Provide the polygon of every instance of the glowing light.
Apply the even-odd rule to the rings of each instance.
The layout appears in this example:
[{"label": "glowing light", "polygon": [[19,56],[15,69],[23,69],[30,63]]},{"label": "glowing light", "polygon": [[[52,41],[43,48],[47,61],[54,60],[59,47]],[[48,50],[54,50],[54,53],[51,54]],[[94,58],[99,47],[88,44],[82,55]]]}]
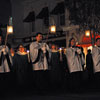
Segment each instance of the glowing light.
[{"label": "glowing light", "polygon": [[56,26],[54,25],[50,27],[50,31],[51,33],[55,33],[56,31]]},{"label": "glowing light", "polygon": [[90,30],[86,30],[85,33],[85,34],[88,38],[90,35]]},{"label": "glowing light", "polygon": [[62,52],[62,48],[59,48],[59,52],[61,53]]},{"label": "glowing light", "polygon": [[7,32],[8,34],[12,34],[13,32],[13,26],[7,26]]},{"label": "glowing light", "polygon": [[91,46],[89,46],[88,49],[92,50],[93,47]]},{"label": "glowing light", "polygon": [[29,50],[27,50],[27,53],[29,53]]}]

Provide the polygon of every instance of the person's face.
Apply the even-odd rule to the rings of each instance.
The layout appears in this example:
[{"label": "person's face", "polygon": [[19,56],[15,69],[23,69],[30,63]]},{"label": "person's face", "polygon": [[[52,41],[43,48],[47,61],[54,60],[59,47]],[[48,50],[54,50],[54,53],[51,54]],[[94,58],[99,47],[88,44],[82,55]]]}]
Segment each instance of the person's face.
[{"label": "person's face", "polygon": [[23,46],[21,44],[19,47],[19,51],[22,52],[26,51],[25,50]]},{"label": "person's face", "polygon": [[98,39],[96,43],[97,46],[100,46],[100,39]]},{"label": "person's face", "polygon": [[50,48],[55,49],[56,49],[56,46],[55,45],[51,45],[53,46]]},{"label": "person's face", "polygon": [[71,47],[76,45],[76,43],[75,39],[72,39],[71,42]]},{"label": "person's face", "polygon": [[42,36],[43,35],[39,34],[36,36],[36,40],[39,42],[42,41]]}]

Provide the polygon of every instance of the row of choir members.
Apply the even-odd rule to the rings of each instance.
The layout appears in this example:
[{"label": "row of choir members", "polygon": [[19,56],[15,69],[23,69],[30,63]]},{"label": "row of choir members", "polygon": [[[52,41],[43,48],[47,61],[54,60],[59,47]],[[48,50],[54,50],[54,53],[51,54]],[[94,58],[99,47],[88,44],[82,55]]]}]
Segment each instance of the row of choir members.
[{"label": "row of choir members", "polygon": [[83,67],[85,63],[85,58],[84,53],[83,53],[81,48],[76,46],[76,42],[74,38],[71,38],[69,41],[69,47],[66,52],[67,59],[68,63],[68,65],[70,76],[70,85],[72,86],[70,86],[72,90],[77,90],[81,89],[79,88],[84,86],[80,86],[82,85],[83,81],[82,79],[83,77],[84,72],[87,71],[88,75],[88,80],[90,86],[92,83],[92,86],[97,88],[100,89],[100,38],[97,38],[96,40],[96,44],[97,45],[93,46],[92,53],[91,50],[88,50],[88,54],[86,56],[86,68],[84,71]]},{"label": "row of choir members", "polygon": [[[19,45],[19,48],[17,52],[14,52],[12,48],[9,52],[9,48],[7,46],[3,45],[2,40],[2,36],[0,36],[0,57],[1,55],[0,62],[0,71],[1,79],[0,81],[3,80],[2,77],[3,76],[8,78],[9,75],[7,74],[11,71],[13,72],[15,80],[15,84],[16,83],[22,86],[24,83],[24,85],[32,82],[32,85],[34,85],[34,87],[43,88],[51,86],[54,88],[55,87],[58,85],[58,87],[63,83],[65,82],[67,84],[65,81],[68,76],[69,86],[70,88],[76,90],[80,88],[82,84],[82,74],[84,70],[83,67],[85,63],[84,52],[83,54],[82,48],[76,46],[76,42],[74,38],[71,38],[69,41],[69,48],[67,48],[65,56],[64,52],[59,53],[57,49],[56,51],[56,47],[53,43],[51,50],[48,45],[42,41],[42,33],[40,33],[40,32],[36,34],[36,41],[31,43],[29,47],[30,54],[29,52],[28,55],[23,45]],[[92,59],[93,60],[93,64],[90,62],[93,65],[90,65],[90,67],[93,67],[92,72],[95,73],[95,77],[99,84],[100,78],[99,80],[100,72],[99,67],[100,67],[99,63],[100,48],[99,50],[100,43],[100,39],[99,37],[96,41],[96,45],[98,46],[93,47],[91,60]],[[89,66],[88,63],[87,66],[87,70],[89,70]],[[89,58],[87,62],[90,60]],[[11,50],[11,55],[10,53]],[[12,58],[11,56],[12,53]],[[29,59],[30,57],[30,61]],[[5,72],[9,72],[7,73]]]},{"label": "row of choir members", "polygon": [[[19,45],[17,50],[15,53],[14,49],[9,47],[9,54],[12,59],[12,65],[11,65],[7,68],[10,68],[9,72],[13,73],[10,75],[13,75],[8,78],[12,78],[11,77],[14,79],[13,82],[15,84],[22,87],[23,86],[29,85],[30,82],[35,87],[40,88],[49,87],[51,84],[53,88],[54,87],[57,86],[58,82],[60,84],[62,79],[65,79],[62,76],[64,69],[60,67],[63,67],[58,64],[60,64],[59,53],[57,50],[53,50],[55,49],[55,44],[53,49],[53,44],[52,47],[52,51],[47,44],[42,42],[42,34],[40,33],[38,33],[36,37],[37,42],[32,42],[30,45],[30,53],[25,52],[27,51],[26,50],[22,44]],[[4,71],[4,74],[6,74],[6,71]],[[66,62],[65,55],[64,57],[64,58]],[[61,64],[65,66],[66,67],[62,62]],[[1,53],[3,51],[2,49]],[[31,60],[28,59],[31,58]],[[7,45],[6,47],[8,48]],[[3,67],[5,67],[4,65]],[[30,54],[30,57],[29,55]]]}]

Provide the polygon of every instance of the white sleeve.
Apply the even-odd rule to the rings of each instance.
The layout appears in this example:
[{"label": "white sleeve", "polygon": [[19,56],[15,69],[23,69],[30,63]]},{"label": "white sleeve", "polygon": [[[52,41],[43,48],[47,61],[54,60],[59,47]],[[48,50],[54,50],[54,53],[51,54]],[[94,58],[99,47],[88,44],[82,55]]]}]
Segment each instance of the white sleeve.
[{"label": "white sleeve", "polygon": [[69,47],[66,51],[66,55],[68,62],[69,67],[70,66],[73,66],[74,65],[75,57],[75,50],[73,48],[73,50],[70,48]]},{"label": "white sleeve", "polygon": [[92,49],[92,52],[93,62],[96,67],[99,63],[100,65],[100,51],[96,48],[95,47]]},{"label": "white sleeve", "polygon": [[30,58],[32,62],[34,62],[38,56],[38,49],[39,49],[35,43],[31,43],[30,46]]}]

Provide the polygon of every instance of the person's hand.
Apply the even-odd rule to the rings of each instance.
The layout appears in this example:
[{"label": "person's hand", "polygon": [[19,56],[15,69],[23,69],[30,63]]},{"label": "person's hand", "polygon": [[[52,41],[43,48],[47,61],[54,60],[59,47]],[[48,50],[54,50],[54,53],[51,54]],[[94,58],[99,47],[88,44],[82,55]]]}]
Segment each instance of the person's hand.
[{"label": "person's hand", "polygon": [[5,56],[6,54],[6,48],[3,48],[2,51]]},{"label": "person's hand", "polygon": [[43,52],[44,53],[46,53],[46,47],[44,45],[41,49]]},{"label": "person's hand", "polygon": [[43,44],[41,48],[44,54],[45,52],[46,54],[46,44]]},{"label": "person's hand", "polygon": [[3,49],[0,51],[5,52],[5,48],[1,48]]}]

